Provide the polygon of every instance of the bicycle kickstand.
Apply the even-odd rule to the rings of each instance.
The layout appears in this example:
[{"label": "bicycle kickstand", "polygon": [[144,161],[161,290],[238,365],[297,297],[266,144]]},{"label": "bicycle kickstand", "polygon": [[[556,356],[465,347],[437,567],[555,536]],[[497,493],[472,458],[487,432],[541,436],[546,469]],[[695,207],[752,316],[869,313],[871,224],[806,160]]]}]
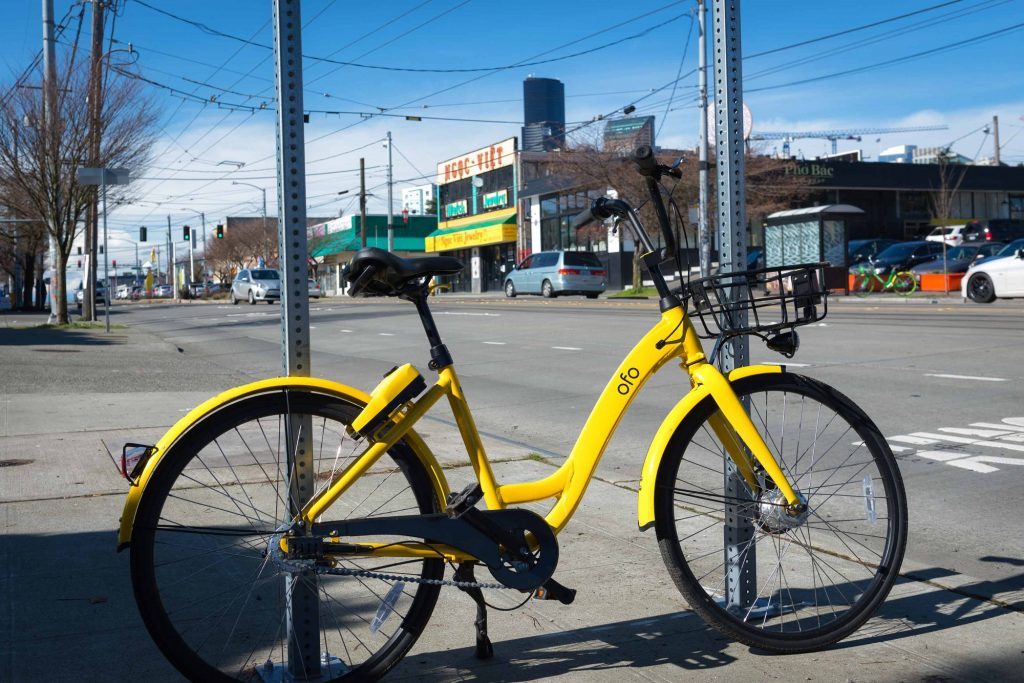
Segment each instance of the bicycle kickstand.
[{"label": "bicycle kickstand", "polygon": [[[482,591],[479,587],[463,587],[458,588],[473,599],[477,606],[475,623],[476,631],[476,647],[475,656],[479,659],[488,659],[493,657],[494,653],[492,644],[487,633],[487,618],[486,605]],[[470,583],[476,583],[474,572],[475,562],[463,562],[457,566],[454,576],[455,581]]]}]

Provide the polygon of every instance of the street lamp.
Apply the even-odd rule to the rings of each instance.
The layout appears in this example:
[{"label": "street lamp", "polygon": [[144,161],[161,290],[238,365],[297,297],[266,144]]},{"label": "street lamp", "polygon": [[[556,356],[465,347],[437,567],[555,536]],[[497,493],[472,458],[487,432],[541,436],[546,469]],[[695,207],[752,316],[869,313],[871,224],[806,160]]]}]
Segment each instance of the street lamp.
[{"label": "street lamp", "polygon": [[240,181],[232,181],[232,185],[243,185],[255,188],[260,190],[262,194],[262,207],[263,227],[265,232],[266,226],[267,209],[266,196],[266,189],[257,185]]}]

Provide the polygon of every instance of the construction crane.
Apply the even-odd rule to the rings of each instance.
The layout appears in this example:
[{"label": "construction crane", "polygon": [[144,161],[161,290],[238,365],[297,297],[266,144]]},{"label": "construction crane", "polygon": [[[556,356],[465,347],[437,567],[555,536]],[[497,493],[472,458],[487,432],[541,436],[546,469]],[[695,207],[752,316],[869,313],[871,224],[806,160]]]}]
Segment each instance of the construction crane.
[{"label": "construction crane", "polygon": [[837,141],[841,139],[861,141],[863,135],[873,135],[947,130],[949,126],[943,125],[937,126],[924,126],[893,128],[865,128],[859,129],[792,132],[773,132],[755,133],[750,136],[750,140],[783,140],[783,156],[788,158],[790,154],[790,144],[793,140],[813,138],[820,139],[827,139],[831,141],[833,154],[837,153]]}]

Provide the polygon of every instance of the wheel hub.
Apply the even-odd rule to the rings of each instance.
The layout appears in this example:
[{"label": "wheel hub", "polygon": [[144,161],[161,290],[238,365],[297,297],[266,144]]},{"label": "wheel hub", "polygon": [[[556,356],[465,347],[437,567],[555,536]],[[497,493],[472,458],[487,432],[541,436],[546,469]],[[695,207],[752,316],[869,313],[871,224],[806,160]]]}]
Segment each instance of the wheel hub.
[{"label": "wheel hub", "polygon": [[810,515],[810,511],[805,499],[801,494],[797,493],[799,503],[793,506],[788,504],[784,495],[778,488],[761,491],[758,497],[756,512],[756,521],[759,527],[767,533],[776,534],[781,534],[797,528],[804,524]]}]

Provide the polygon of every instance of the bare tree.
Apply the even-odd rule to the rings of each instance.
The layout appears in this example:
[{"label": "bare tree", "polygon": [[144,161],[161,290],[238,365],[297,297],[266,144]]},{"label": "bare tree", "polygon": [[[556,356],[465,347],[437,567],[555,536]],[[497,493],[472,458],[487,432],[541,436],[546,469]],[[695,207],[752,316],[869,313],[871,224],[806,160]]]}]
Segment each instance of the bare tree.
[{"label": "bare tree", "polygon": [[[945,148],[937,156],[938,175],[937,184],[931,192],[929,197],[934,220],[941,228],[949,225],[953,216],[959,190],[967,170],[967,166],[953,163],[949,148]],[[943,255],[943,276],[945,293],[949,294],[949,280],[947,266],[947,243],[944,234],[942,241]]]},{"label": "bare tree", "polygon": [[[0,105],[0,199],[19,215],[39,219],[54,245],[56,258],[51,275],[51,292],[58,304],[57,323],[68,323],[66,280],[67,260],[94,192],[91,187],[78,185],[75,179],[78,169],[89,164],[89,110],[87,100],[89,73],[85,66],[66,63],[57,77],[55,117],[44,117],[43,90],[12,87]],[[126,167],[135,175],[149,163],[154,137],[156,114],[149,98],[143,94],[139,81],[112,74],[105,89],[100,120],[101,149],[98,162],[101,167]],[[124,200],[132,188],[108,188],[108,201]]]},{"label": "bare tree", "polygon": [[[562,176],[565,188],[614,189],[618,196],[639,209],[641,219],[656,244],[661,244],[660,228],[643,179],[628,156],[603,151],[600,140],[592,132],[585,137],[575,136],[567,150],[551,154],[550,170],[553,175]],[[808,195],[813,186],[807,178],[786,172],[785,161],[748,153],[746,160],[746,214],[751,224],[759,224],[761,216],[789,207]],[[668,205],[671,226],[679,246],[696,245],[696,226],[687,225],[679,213],[698,203],[699,185],[698,160],[694,154],[683,154],[679,167],[683,175],[679,181],[669,180],[663,183],[663,197]],[[640,250],[634,250],[633,277],[634,288],[640,286]],[[715,192],[709,192],[709,226],[714,230],[715,206]],[[680,159],[677,153],[658,154],[660,163],[671,164]]]}]

